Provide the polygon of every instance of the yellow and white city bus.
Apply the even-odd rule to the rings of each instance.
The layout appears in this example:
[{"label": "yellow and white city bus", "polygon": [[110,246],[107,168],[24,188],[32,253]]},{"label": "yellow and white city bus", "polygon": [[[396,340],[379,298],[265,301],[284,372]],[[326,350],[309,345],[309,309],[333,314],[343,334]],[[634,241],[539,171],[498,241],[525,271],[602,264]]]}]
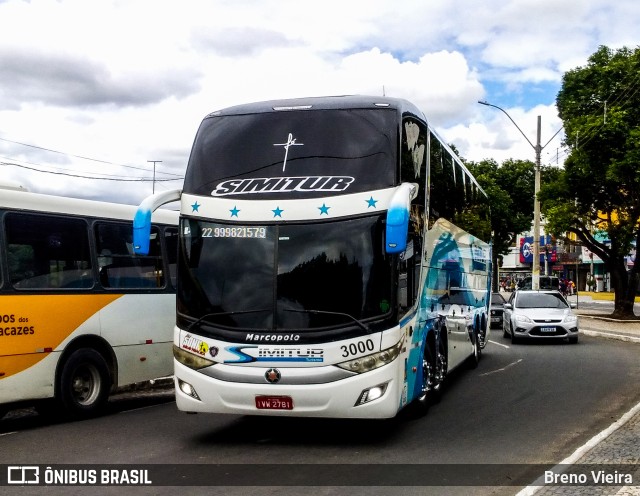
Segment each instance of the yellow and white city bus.
[{"label": "yellow and white city bus", "polygon": [[172,340],[175,317],[175,282],[178,212],[158,209],[154,214],[148,256],[135,255],[132,248],[130,220],[135,208],[125,205],[37,194],[14,188],[0,186],[0,418],[9,410],[26,405],[40,406],[49,411],[59,411],[72,418],[83,418],[101,413],[111,392],[123,386],[173,374]]}]

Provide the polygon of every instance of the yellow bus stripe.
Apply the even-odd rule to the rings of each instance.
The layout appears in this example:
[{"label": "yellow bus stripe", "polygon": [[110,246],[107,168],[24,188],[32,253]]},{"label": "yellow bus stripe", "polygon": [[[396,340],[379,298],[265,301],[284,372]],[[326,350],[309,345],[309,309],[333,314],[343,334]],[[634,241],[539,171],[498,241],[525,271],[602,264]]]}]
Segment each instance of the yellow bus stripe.
[{"label": "yellow bus stripe", "polygon": [[86,322],[84,332],[100,335],[99,318],[89,322],[88,320],[106,306],[122,296],[122,294],[50,295],[30,295],[9,295],[0,297],[0,379],[8,377],[24,370],[39,362],[53,350],[57,350],[63,341]]}]

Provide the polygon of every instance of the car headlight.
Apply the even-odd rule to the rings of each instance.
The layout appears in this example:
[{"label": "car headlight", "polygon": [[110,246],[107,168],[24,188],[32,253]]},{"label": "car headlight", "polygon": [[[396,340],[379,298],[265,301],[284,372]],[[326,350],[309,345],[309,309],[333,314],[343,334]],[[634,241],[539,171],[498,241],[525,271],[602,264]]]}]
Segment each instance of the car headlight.
[{"label": "car headlight", "polygon": [[364,373],[375,369],[390,363],[397,358],[402,348],[405,339],[401,339],[397,344],[380,352],[350,360],[349,361],[336,364],[337,366],[346,370],[358,373]]},{"label": "car headlight", "polygon": [[524,315],[518,315],[520,314],[516,315],[515,314],[515,318],[516,322],[529,323],[533,323],[532,319]]},{"label": "car headlight", "polygon": [[567,323],[572,324],[577,323],[578,319],[578,317],[574,315],[567,315],[564,320]]},{"label": "car headlight", "polygon": [[197,370],[214,364],[215,362],[189,352],[180,348],[174,344],[173,347],[173,353],[174,357],[177,361],[183,365],[192,369]]}]

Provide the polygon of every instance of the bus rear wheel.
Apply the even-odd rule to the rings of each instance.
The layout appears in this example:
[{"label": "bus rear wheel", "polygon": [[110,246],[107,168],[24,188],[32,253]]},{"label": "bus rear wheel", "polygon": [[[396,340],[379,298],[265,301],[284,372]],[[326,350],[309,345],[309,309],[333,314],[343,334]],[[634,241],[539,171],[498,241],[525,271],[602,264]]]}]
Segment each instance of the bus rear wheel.
[{"label": "bus rear wheel", "polygon": [[98,415],[106,405],[111,387],[111,380],[107,364],[103,357],[97,351],[82,347],[71,354],[64,364],[59,378],[56,396],[57,402],[67,416],[77,419],[88,418]]},{"label": "bus rear wheel", "polygon": [[432,394],[431,399],[433,405],[437,403],[442,399],[443,390],[448,368],[447,361],[447,345],[445,340],[440,335],[437,339],[437,349],[435,367],[432,385]]},{"label": "bus rear wheel", "polygon": [[477,329],[473,329],[470,334],[473,347],[472,354],[468,357],[467,362],[468,368],[473,369],[477,368],[480,361],[482,350],[480,340]]}]

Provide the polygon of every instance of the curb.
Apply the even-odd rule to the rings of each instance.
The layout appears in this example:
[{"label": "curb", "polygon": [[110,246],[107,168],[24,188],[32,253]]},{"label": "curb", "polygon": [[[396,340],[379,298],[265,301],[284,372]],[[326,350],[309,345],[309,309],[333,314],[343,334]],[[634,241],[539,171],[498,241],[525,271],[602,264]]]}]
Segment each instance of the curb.
[{"label": "curb", "polygon": [[[551,469],[554,473],[563,473],[572,465],[576,464],[580,459],[596,447],[601,443],[606,441],[612,434],[622,428],[638,414],[640,414],[640,402],[628,411],[619,419],[612,424],[607,428],[594,436],[568,457]],[[531,496],[546,488],[556,488],[557,486],[544,484],[543,476],[541,476],[517,493],[516,496]],[[557,492],[557,494],[566,494],[561,488]],[[617,494],[621,494],[627,488],[623,487]],[[636,494],[634,491],[627,494]],[[567,488],[571,490],[572,486]]]},{"label": "curb", "polygon": [[161,389],[169,388],[174,386],[174,380],[173,376],[168,376],[150,380],[144,382],[136,383],[121,387],[114,393],[110,396],[114,396],[126,393],[137,392]]},{"label": "curb", "polygon": [[612,322],[616,324],[636,324],[640,325],[640,320],[627,320],[613,319],[609,317],[602,317],[598,315],[594,315],[584,314],[577,313],[578,317],[582,317],[584,318],[597,320],[601,320],[605,322]]},{"label": "curb", "polygon": [[608,332],[597,331],[588,329],[580,329],[580,333],[591,336],[600,337],[610,339],[615,339],[623,341],[636,343],[640,343],[640,337],[624,334],[619,334]]},{"label": "curb", "polygon": [[604,321],[608,322],[624,324],[636,324],[640,325],[640,319],[629,320],[625,320],[615,319],[609,317],[598,315],[590,314],[586,314],[575,312],[578,317]]}]

